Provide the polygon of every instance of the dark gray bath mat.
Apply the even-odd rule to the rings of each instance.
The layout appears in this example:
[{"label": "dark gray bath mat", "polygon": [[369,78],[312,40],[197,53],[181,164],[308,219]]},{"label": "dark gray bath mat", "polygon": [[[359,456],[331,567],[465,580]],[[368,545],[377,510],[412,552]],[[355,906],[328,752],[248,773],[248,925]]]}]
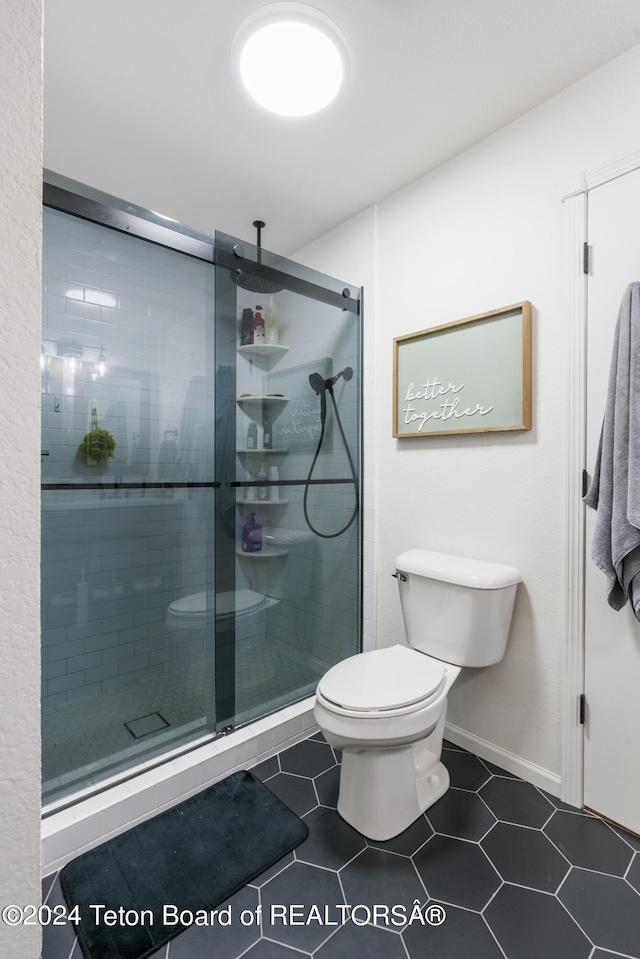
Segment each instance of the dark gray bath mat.
[{"label": "dark gray bath mat", "polygon": [[240,771],[163,813],[71,861],[61,872],[61,887],[69,910],[78,905],[81,919],[74,927],[86,959],[144,959],[195,921],[186,913],[183,925],[171,922],[183,909],[203,917],[222,902],[302,842],[308,835],[308,827],[250,772]]}]

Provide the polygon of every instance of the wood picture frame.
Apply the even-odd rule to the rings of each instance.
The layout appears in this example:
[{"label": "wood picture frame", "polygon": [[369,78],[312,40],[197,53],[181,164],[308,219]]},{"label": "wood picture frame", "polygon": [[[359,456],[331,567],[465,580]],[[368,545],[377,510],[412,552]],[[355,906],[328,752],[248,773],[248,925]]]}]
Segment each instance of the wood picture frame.
[{"label": "wood picture frame", "polygon": [[438,436],[455,434],[529,430],[531,426],[531,302],[523,302],[395,338],[393,368],[393,436],[397,438]]}]

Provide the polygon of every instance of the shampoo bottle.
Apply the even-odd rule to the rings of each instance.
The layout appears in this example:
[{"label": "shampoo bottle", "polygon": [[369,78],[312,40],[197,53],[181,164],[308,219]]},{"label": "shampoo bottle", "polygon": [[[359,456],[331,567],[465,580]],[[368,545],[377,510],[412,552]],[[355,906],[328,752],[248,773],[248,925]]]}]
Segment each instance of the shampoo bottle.
[{"label": "shampoo bottle", "polygon": [[247,450],[257,450],[257,424],[254,422],[250,422],[247,432],[246,445]]},{"label": "shampoo bottle", "polygon": [[[270,483],[277,483],[279,480],[279,472],[277,466],[272,466],[269,470],[269,477]],[[269,490],[269,500],[279,500],[279,485],[270,485]]]},{"label": "shampoo bottle", "polygon": [[241,341],[242,345],[251,345],[253,341],[253,311],[249,308],[243,309],[241,325]]},{"label": "shampoo bottle", "polygon": [[[244,486],[244,500],[252,500],[254,497],[254,490],[252,485],[250,486]],[[254,480],[254,477],[251,471],[246,471],[245,482],[253,484]]]},{"label": "shampoo bottle", "polygon": [[258,473],[257,479],[258,499],[261,500],[266,500],[268,494],[267,485],[267,476],[264,464],[261,464]]},{"label": "shampoo bottle", "polygon": [[265,344],[265,330],[264,319],[261,313],[262,306],[257,305],[253,323],[253,344]]},{"label": "shampoo bottle", "polygon": [[277,344],[279,341],[278,316],[277,308],[273,301],[273,297],[269,297],[269,301],[265,309],[265,339],[268,344]]},{"label": "shampoo bottle", "polygon": [[263,449],[272,449],[272,427],[271,422],[266,418],[264,422],[263,437]]},{"label": "shampoo bottle", "polygon": [[242,550],[245,552],[257,552],[262,550],[262,526],[255,521],[255,514],[251,512],[249,522],[243,526],[242,535]]}]

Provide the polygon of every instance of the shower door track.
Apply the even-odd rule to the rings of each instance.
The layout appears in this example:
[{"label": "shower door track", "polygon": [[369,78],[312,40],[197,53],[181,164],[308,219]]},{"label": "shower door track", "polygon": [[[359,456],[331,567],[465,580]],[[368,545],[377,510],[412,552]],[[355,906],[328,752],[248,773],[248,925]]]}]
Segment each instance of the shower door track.
[{"label": "shower door track", "polygon": [[60,482],[42,483],[40,488],[44,491],[59,491],[88,490],[97,492],[109,490],[142,490],[187,489],[218,488],[222,485],[218,481],[208,482],[175,482],[167,481],[140,483],[114,482],[108,483],[70,483]]},{"label": "shower door track", "polygon": [[[358,482],[352,477],[336,478],[302,480],[298,479],[288,480],[269,480],[265,485],[270,486],[280,486],[284,487],[324,485],[338,485],[353,484]],[[258,484],[254,481],[234,481],[229,484],[232,488],[254,487]]]},{"label": "shower door track", "polygon": [[[61,491],[86,490],[98,492],[103,491],[137,490],[196,489],[220,489],[222,484],[218,481],[202,482],[163,482],[133,483],[114,482],[110,483],[42,483],[40,488],[44,491]],[[339,485],[353,484],[358,482],[351,477],[341,478],[302,480],[271,480],[265,485],[276,486]],[[252,487],[256,485],[256,480],[252,482],[244,481],[234,481],[229,484],[232,488]]]},{"label": "shower door track", "polygon": [[[238,247],[232,252],[216,245],[214,237],[188,228],[174,220],[171,227],[148,218],[149,212],[111,196],[89,188],[52,171],[44,169],[43,205],[75,216],[188,255],[217,267],[229,268],[230,273],[243,272],[271,281],[282,288],[360,316],[360,301],[352,296],[348,286],[339,292],[321,286],[309,280],[282,271],[244,255],[244,248]],[[123,202],[124,209],[117,206]]]}]

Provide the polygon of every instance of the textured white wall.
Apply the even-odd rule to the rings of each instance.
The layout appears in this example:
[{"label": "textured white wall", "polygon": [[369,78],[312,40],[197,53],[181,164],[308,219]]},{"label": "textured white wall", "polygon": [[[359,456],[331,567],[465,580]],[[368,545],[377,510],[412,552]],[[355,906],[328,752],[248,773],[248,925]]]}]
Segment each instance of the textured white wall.
[{"label": "textured white wall", "polygon": [[[39,408],[41,191],[42,167],[41,123],[42,81],[41,58],[41,5],[39,0],[3,0],[0,39],[0,257],[0,328],[3,334],[0,355],[0,379],[3,400],[0,421],[0,561],[0,651],[2,666],[0,685],[0,807],[2,811],[0,905],[40,903],[39,862],[40,781],[39,714]],[[37,926],[0,927],[0,957],[34,959],[39,955],[39,930]]]},{"label": "textured white wall", "polygon": [[[413,545],[512,564],[522,572],[507,654],[501,664],[485,670],[465,671],[450,695],[448,720],[465,731],[556,775],[560,774],[562,695],[565,637],[565,552],[569,370],[568,309],[570,280],[566,214],[560,196],[579,182],[580,172],[640,149],[640,135],[627,120],[636,111],[640,84],[640,47],[625,55],[378,207],[378,421],[379,497],[386,505],[380,516],[377,556],[380,569],[378,643],[387,644],[403,638],[396,586],[382,571],[399,551]],[[530,432],[395,440],[391,436],[392,337],[526,300],[533,303],[533,428]],[[385,496],[386,490],[402,491],[402,495]],[[575,493],[579,492],[579,477],[573,477]]]},{"label": "textured white wall", "polygon": [[[464,672],[450,695],[448,720],[468,734],[547,772],[550,782],[560,777],[565,614],[566,451],[568,427],[568,309],[570,280],[566,214],[560,197],[579,184],[581,172],[640,149],[640,135],[628,119],[636,113],[640,84],[640,47],[635,49],[378,206],[375,220],[375,350],[377,362],[364,446],[375,444],[377,646],[405,641],[396,584],[389,576],[396,554],[414,545],[516,565],[523,574],[505,661],[490,669]],[[529,432],[397,440],[392,437],[392,338],[524,300],[533,303],[533,429]],[[310,265],[323,270],[354,262],[354,221],[328,235],[331,247],[320,241],[303,251]],[[365,288],[366,310],[370,309],[374,290]],[[365,337],[372,335],[365,321]]]}]

